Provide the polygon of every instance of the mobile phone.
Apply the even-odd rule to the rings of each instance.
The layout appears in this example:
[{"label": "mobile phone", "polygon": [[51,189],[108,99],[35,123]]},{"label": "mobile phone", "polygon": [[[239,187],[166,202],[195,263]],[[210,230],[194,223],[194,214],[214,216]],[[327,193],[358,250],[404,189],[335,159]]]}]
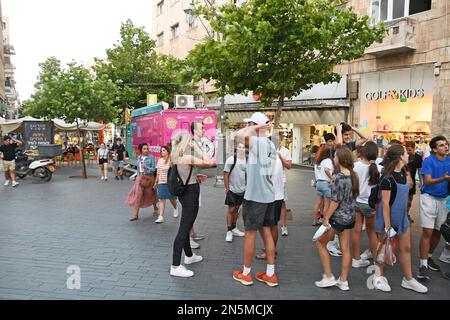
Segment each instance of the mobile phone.
[{"label": "mobile phone", "polygon": [[389,231],[389,237],[391,238],[395,236],[397,232],[391,227]]}]

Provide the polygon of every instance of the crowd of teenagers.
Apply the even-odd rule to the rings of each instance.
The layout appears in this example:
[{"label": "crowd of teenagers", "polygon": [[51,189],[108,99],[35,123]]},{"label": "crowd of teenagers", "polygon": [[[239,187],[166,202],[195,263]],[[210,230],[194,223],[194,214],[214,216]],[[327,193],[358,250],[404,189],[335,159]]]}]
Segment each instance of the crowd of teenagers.
[{"label": "crowd of teenagers", "polygon": [[[414,278],[411,258],[411,219],[409,212],[416,189],[416,178],[418,174],[420,197],[420,224],[422,231],[419,248],[420,264],[417,270],[416,278],[423,280],[431,277],[429,270],[440,271],[440,266],[433,261],[433,254],[440,241],[440,227],[446,221],[449,202],[450,161],[448,143],[444,136],[433,137],[430,142],[430,154],[423,157],[415,152],[415,144],[411,141],[402,142],[394,140],[380,150],[378,146],[360,131],[344,123],[336,124],[334,133],[326,133],[316,153],[314,168],[315,178],[312,182],[317,194],[312,216],[312,224],[319,227],[316,246],[323,269],[323,278],[314,284],[322,288],[336,286],[342,290],[350,290],[348,278],[351,268],[370,267],[372,258],[375,272],[369,280],[375,289],[388,292],[391,288],[387,279],[384,275],[385,263],[376,258],[380,253],[387,236],[398,249],[398,255],[404,276],[401,282],[401,287],[425,294],[428,288]],[[272,128],[268,118],[263,113],[255,112],[250,119],[245,119],[247,126],[237,132],[234,138],[235,153],[226,160],[224,167],[225,201],[227,208],[225,241],[232,242],[234,237],[244,237],[243,267],[232,273],[233,279],[244,285],[253,285],[252,265],[254,257],[267,261],[266,270],[254,274],[255,279],[272,287],[278,285],[278,278],[275,272],[276,250],[279,232],[278,225],[281,219],[281,234],[287,237],[286,216],[286,203],[287,197],[285,169],[290,169],[292,165],[291,152],[280,144],[280,137],[276,134],[268,135]],[[174,217],[178,217],[177,197],[182,207],[179,229],[174,240],[172,264],[170,268],[170,275],[180,277],[190,277],[195,274],[185,266],[204,260],[191,250],[201,247],[196,241],[205,237],[194,232],[194,225],[201,203],[201,184],[207,178],[200,171],[214,165],[213,160],[208,157],[202,144],[203,126],[200,121],[191,124],[191,132],[181,132],[174,137],[170,146],[162,146],[161,155],[156,164],[147,144],[140,144],[137,161],[138,175],[125,203],[135,211],[130,220],[135,221],[139,219],[139,209],[154,205],[158,214],[155,223],[163,223],[166,200],[170,201],[174,209]],[[175,197],[170,192],[168,172],[174,168],[177,172],[178,177],[184,186],[184,192]],[[342,265],[338,278],[333,275],[330,256],[342,257]],[[438,260],[450,264],[450,246],[447,242]],[[256,255],[255,244],[258,231],[264,243],[264,250]],[[368,247],[363,253],[360,242],[362,231],[366,231],[368,238]],[[245,233],[235,226],[241,209]],[[358,140],[350,141],[353,132],[359,136]],[[183,250],[185,255],[183,265],[181,261]],[[155,207],[159,199],[159,210]]]}]

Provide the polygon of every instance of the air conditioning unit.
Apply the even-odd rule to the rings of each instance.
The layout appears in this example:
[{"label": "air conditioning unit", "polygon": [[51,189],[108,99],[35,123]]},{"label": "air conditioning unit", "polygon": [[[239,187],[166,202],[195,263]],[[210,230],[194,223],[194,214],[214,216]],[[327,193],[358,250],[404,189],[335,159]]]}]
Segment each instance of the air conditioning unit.
[{"label": "air conditioning unit", "polygon": [[175,108],[195,108],[194,99],[193,95],[175,95]]}]

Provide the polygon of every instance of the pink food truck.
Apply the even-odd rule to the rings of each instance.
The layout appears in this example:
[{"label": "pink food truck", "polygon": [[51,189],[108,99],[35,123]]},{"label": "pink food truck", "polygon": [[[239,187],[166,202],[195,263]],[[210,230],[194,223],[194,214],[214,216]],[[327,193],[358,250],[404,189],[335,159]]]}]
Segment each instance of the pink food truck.
[{"label": "pink food truck", "polygon": [[217,160],[216,117],[215,111],[204,109],[164,109],[160,103],[134,110],[131,115],[132,119],[128,129],[127,140],[127,150],[131,159],[135,159],[138,153],[138,146],[142,143],[148,143],[151,153],[157,160],[160,156],[160,152],[161,146],[170,145],[172,138],[181,131],[185,131],[190,134],[191,123],[195,122],[199,122],[203,123],[204,129],[203,145],[205,150],[211,159]]}]

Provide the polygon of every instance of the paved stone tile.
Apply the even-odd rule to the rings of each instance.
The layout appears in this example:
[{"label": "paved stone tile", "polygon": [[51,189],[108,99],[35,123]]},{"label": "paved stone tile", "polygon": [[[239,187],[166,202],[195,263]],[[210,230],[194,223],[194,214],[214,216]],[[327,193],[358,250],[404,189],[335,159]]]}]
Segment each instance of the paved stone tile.
[{"label": "paved stone tile", "polygon": [[[202,188],[202,204],[195,226],[196,231],[208,234],[205,240],[199,241],[201,249],[193,251],[204,257],[204,262],[189,267],[197,274],[192,278],[186,279],[172,278],[168,272],[171,263],[173,241],[178,228],[179,220],[172,217],[170,209],[166,214],[166,223],[159,225],[155,224],[151,208],[143,209],[139,222],[128,222],[131,210],[124,206],[124,200],[132,185],[129,180],[103,182],[97,179],[80,180],[67,178],[80,173],[79,169],[67,168],[58,170],[50,184],[26,178],[17,189],[0,188],[0,287],[0,299],[178,299],[216,299],[220,300],[239,299],[400,299],[450,299],[450,284],[436,272],[428,283],[429,294],[422,295],[400,288],[402,274],[400,264],[386,270],[393,291],[389,294],[367,289],[366,282],[369,275],[364,270],[352,269],[349,276],[350,292],[342,292],[337,288],[321,289],[314,287],[314,282],[320,278],[322,270],[318,256],[311,238],[315,231],[310,225],[312,207],[315,195],[309,183],[313,173],[307,170],[294,169],[288,172],[289,206],[293,211],[293,220],[288,222],[289,236],[279,238],[276,268],[279,279],[280,287],[270,288],[259,282],[250,287],[244,287],[230,278],[233,271],[242,268],[243,238],[235,238],[233,243],[225,243],[225,212],[223,189],[213,187],[213,177]],[[70,275],[65,272],[70,265],[78,265],[81,269],[81,290],[68,290],[65,283]],[[416,222],[412,227],[413,270],[417,271],[417,257],[420,229]],[[255,260],[252,273],[266,269],[265,262]],[[339,271],[341,259],[332,257],[332,266],[336,275]],[[412,211],[413,218],[418,221],[417,199],[415,199]],[[441,242],[436,252],[436,262],[443,246]],[[363,233],[362,248],[367,247],[367,239]],[[97,175],[97,168],[89,168],[89,174]],[[258,235],[257,249],[262,249],[262,241]],[[450,266],[440,263],[444,271],[450,271]],[[238,227],[243,229],[242,220],[238,220]]]}]

